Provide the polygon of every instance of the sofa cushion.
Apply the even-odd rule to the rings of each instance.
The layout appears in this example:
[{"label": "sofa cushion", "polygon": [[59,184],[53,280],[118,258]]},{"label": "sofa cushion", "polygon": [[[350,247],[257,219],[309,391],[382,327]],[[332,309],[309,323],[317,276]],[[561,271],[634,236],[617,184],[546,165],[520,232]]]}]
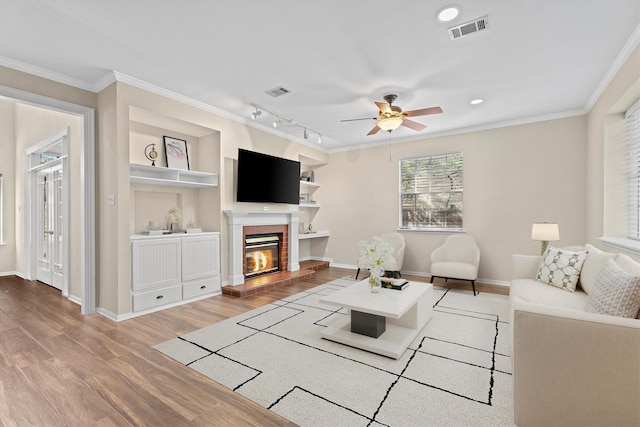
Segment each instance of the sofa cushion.
[{"label": "sofa cushion", "polygon": [[512,307],[514,302],[523,302],[547,305],[584,311],[587,303],[587,294],[581,291],[570,293],[558,288],[533,279],[519,279],[511,281],[510,289],[509,293]]},{"label": "sofa cushion", "polygon": [[570,292],[574,292],[579,279],[582,266],[588,254],[587,250],[578,252],[570,251],[553,247],[548,247],[544,254],[539,267],[536,279],[542,282],[562,289]]},{"label": "sofa cushion", "polygon": [[590,245],[587,245],[587,249],[589,253],[583,264],[580,276],[580,285],[587,294],[591,293],[594,287],[596,277],[598,273],[602,268],[608,259],[614,258],[617,254],[602,251]]},{"label": "sofa cushion", "polygon": [[622,317],[635,318],[640,310],[640,277],[629,273],[622,268],[615,260],[608,259],[596,277],[593,291],[589,294],[586,309],[587,312],[603,314]]}]

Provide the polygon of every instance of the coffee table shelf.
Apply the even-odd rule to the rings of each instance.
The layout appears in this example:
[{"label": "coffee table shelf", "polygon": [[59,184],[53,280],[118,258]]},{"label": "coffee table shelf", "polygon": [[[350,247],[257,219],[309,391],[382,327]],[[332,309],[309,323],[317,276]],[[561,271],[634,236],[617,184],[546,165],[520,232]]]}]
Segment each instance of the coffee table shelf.
[{"label": "coffee table shelf", "polygon": [[368,278],[348,287],[325,296],[320,299],[321,303],[347,308],[351,311],[355,311],[382,316],[386,319],[386,330],[377,338],[351,332],[351,315],[333,321],[320,333],[323,338],[393,358],[398,359],[423,328],[431,317],[433,300],[432,293],[433,286],[429,283],[409,282],[409,286],[403,290],[381,289],[379,293],[371,293],[369,289]]}]

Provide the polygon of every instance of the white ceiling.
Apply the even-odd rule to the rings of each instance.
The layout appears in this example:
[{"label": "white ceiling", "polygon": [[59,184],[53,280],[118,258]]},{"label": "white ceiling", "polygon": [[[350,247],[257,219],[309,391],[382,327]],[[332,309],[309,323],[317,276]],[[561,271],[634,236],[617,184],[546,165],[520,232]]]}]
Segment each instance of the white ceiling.
[{"label": "white ceiling", "polygon": [[[287,134],[302,142],[303,127],[284,124],[276,131],[270,126],[274,118],[262,113],[260,123],[249,120],[252,102],[323,134],[323,149],[331,151],[366,144],[397,142],[474,129],[578,114],[586,111],[625,55],[639,42],[640,0],[306,0],[0,0],[0,64],[97,91],[113,71],[188,99],[269,131]],[[373,102],[390,93],[399,95],[395,103],[405,111],[440,105],[444,114],[413,118],[429,127],[420,133],[404,127],[366,137],[376,121],[340,122],[344,119],[375,117],[378,110]],[[489,29],[450,41],[447,28],[488,15]],[[461,7],[461,15],[449,24],[438,23],[435,12],[452,3]],[[292,92],[275,99],[264,92],[280,85]],[[469,100],[480,97],[487,101],[474,107]],[[317,136],[312,132],[308,143],[315,143]]]}]

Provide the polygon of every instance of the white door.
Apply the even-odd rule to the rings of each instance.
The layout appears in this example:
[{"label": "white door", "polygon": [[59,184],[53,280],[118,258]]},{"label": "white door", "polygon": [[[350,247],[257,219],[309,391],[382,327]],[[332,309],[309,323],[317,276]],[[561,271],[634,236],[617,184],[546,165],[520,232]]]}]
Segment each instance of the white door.
[{"label": "white door", "polygon": [[37,280],[62,290],[63,276],[63,224],[62,169],[62,164],[58,163],[57,165],[37,172],[36,180],[37,192]]}]

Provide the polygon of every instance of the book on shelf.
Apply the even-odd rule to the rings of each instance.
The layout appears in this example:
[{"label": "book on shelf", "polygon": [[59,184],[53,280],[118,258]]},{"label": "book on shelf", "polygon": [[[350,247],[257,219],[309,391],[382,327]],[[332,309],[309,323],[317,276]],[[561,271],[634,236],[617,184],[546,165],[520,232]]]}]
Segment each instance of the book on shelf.
[{"label": "book on shelf", "polygon": [[408,281],[403,279],[399,279],[383,277],[379,280],[381,280],[381,286],[384,288],[397,290],[401,290],[405,288],[409,285]]}]

